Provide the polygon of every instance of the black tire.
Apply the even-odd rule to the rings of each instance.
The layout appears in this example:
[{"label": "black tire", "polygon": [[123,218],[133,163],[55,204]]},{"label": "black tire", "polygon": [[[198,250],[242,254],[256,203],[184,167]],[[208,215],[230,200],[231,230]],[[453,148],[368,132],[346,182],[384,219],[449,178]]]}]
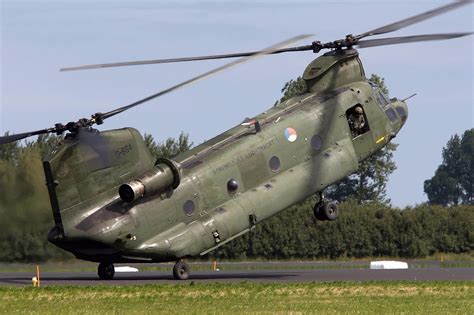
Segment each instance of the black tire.
[{"label": "black tire", "polygon": [[108,263],[102,262],[104,263],[100,263],[98,267],[98,275],[101,280],[112,280],[114,276],[115,272],[114,266],[112,263]]},{"label": "black tire", "polygon": [[322,211],[322,213],[325,219],[329,221],[335,221],[339,213],[337,201],[331,201],[329,202],[325,202]]},{"label": "black tire", "polygon": [[322,221],[326,220],[323,214],[322,208],[323,210],[324,205],[319,204],[321,203],[316,203],[313,209],[313,211],[314,215],[317,220]]},{"label": "black tire", "polygon": [[189,278],[190,274],[190,270],[189,266],[186,262],[182,261],[178,261],[174,266],[173,269],[173,273],[174,279],[179,280],[186,280]]}]

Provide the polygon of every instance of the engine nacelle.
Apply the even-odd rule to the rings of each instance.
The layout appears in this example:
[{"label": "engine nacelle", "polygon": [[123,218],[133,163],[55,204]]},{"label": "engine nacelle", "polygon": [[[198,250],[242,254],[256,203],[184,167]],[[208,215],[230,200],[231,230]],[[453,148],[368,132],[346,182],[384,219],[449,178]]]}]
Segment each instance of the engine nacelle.
[{"label": "engine nacelle", "polygon": [[120,186],[119,191],[120,198],[124,201],[130,203],[146,195],[151,195],[165,192],[172,189],[173,190],[179,186],[181,178],[181,170],[179,164],[168,159],[162,158],[157,160],[154,167],[138,178]]}]

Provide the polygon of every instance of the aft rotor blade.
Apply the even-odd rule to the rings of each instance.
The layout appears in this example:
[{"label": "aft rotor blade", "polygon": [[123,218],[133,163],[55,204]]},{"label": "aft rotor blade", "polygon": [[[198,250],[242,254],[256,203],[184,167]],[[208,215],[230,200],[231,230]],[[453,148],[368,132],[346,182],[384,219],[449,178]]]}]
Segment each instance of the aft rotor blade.
[{"label": "aft rotor blade", "polygon": [[384,26],[373,30],[359,35],[354,38],[360,39],[368,36],[377,35],[383,34],[395,31],[425,20],[465,5],[473,2],[473,0],[460,0],[448,4],[425,12],[393,23]]},{"label": "aft rotor blade", "polygon": [[51,129],[45,129],[29,132],[4,136],[0,137],[0,145],[5,144],[12,142],[14,142],[28,137],[36,135],[54,132],[54,128],[49,128]]},{"label": "aft rotor blade", "polygon": [[219,67],[195,77],[173,86],[169,88],[149,96],[145,98],[135,102],[129,105],[124,106],[109,112],[100,114],[100,119],[105,119],[111,117],[124,111],[146,102],[158,97],[169,93],[178,89],[189,85],[196,82],[204,79],[221,72],[230,68],[244,63],[254,59],[261,56],[270,54],[281,49],[283,47],[290,44],[309,37],[314,35],[300,35],[284,41],[260,51],[247,57],[242,58]]},{"label": "aft rotor blade", "polygon": [[[243,57],[247,57],[255,55],[264,52],[262,51],[254,51],[252,52],[232,53],[226,54],[214,55],[202,56],[159,59],[137,61],[121,62],[100,64],[96,64],[73,67],[61,68],[60,71],[70,71],[87,70],[108,68],[130,66],[142,65],[157,64],[169,63],[186,62],[193,61],[210,60],[232,58]],[[301,46],[279,49],[273,51],[265,54],[277,54],[285,52],[296,52],[300,51],[313,50],[312,45],[304,45],[306,46]]]},{"label": "aft rotor blade", "polygon": [[357,46],[360,48],[365,48],[379,46],[399,44],[408,43],[428,41],[446,40],[471,35],[474,33],[472,32],[465,32],[463,33],[457,33],[435,34],[431,34],[411,36],[398,37],[386,38],[367,40],[362,40],[358,42]]}]

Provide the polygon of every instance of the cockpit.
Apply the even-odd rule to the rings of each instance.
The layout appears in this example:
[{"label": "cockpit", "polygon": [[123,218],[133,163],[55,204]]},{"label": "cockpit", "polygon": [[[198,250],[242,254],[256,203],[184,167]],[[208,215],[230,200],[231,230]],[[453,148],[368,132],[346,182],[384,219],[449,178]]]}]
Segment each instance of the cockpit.
[{"label": "cockpit", "polygon": [[389,99],[381,90],[378,85],[374,83],[369,81],[370,86],[372,87],[373,93],[374,98],[377,104],[382,108],[392,124],[396,123],[401,120],[402,126],[407,119],[408,113],[407,107],[405,103],[401,101],[396,98]]}]

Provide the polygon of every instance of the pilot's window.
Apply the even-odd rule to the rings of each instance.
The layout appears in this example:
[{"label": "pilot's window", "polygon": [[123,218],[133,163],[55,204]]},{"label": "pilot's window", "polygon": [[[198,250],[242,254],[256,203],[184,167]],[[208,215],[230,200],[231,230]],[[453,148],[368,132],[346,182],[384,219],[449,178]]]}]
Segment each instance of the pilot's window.
[{"label": "pilot's window", "polygon": [[395,109],[399,116],[401,117],[403,123],[404,122],[405,122],[407,118],[407,114],[404,108],[398,106],[396,107],[395,108]]},{"label": "pilot's window", "polygon": [[374,91],[376,91],[378,89],[378,85],[371,81],[368,81],[369,84]]},{"label": "pilot's window", "polygon": [[398,118],[398,117],[394,110],[391,107],[386,110],[385,111],[386,114],[392,123],[396,121]]},{"label": "pilot's window", "polygon": [[354,138],[369,131],[370,130],[369,126],[365,112],[363,108],[359,103],[346,111],[346,116],[350,129],[353,138]]},{"label": "pilot's window", "polygon": [[384,107],[389,104],[389,100],[388,102],[387,97],[383,94],[378,85],[370,81],[369,82],[369,83],[373,91],[374,96],[376,100],[377,104],[383,108]]},{"label": "pilot's window", "polygon": [[382,107],[384,107],[389,104],[389,103],[385,97],[380,90],[376,90],[374,94],[375,94],[376,102]]}]

